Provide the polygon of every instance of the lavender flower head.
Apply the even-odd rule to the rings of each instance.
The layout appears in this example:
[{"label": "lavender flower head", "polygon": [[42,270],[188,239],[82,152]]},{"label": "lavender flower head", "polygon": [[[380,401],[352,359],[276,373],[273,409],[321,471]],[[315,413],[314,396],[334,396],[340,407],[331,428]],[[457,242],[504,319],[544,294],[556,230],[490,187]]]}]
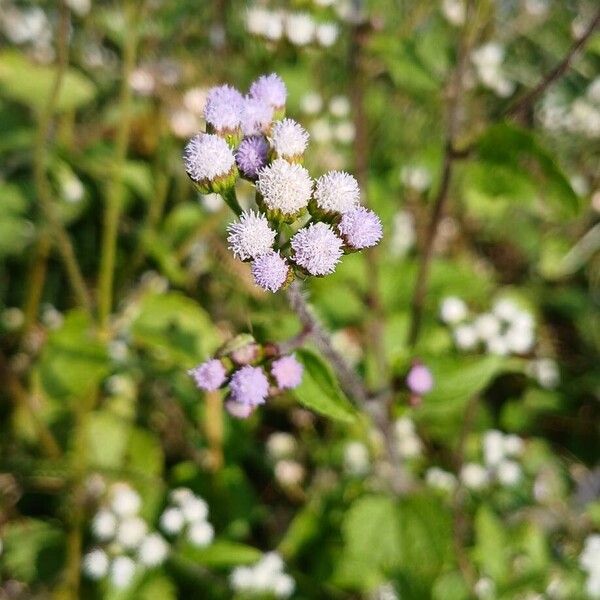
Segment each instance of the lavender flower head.
[{"label": "lavender flower head", "polygon": [[325,275],[333,272],[343,253],[342,248],[343,242],[334,232],[330,226],[322,222],[318,222],[299,230],[291,240],[291,246],[294,251],[293,261],[313,275]]},{"label": "lavender flower head", "polygon": [[211,88],[208,93],[204,113],[205,120],[210,125],[218,132],[233,132],[239,127],[243,102],[243,98],[240,92],[231,86],[227,85],[222,85]]},{"label": "lavender flower head", "polygon": [[425,366],[421,364],[415,364],[408,374],[406,381],[408,387],[414,394],[421,395],[428,393],[433,388],[434,382],[433,377],[429,369]]},{"label": "lavender flower head", "polygon": [[252,264],[252,274],[257,285],[264,289],[274,293],[280,289],[285,283],[288,277],[289,271],[289,267],[285,259],[280,256],[279,252],[270,251],[256,258]]},{"label": "lavender flower head", "polygon": [[305,129],[293,119],[286,118],[275,123],[273,127],[270,140],[272,146],[278,157],[288,159],[301,157],[306,149],[308,144],[309,136]]},{"label": "lavender flower head", "polygon": [[271,373],[280,389],[292,389],[301,384],[303,372],[303,365],[292,355],[284,356],[274,361],[271,366]]},{"label": "lavender flower head", "polygon": [[199,183],[213,182],[216,178],[229,175],[235,166],[235,160],[232,151],[224,139],[216,135],[210,134],[198,134],[189,141],[186,146],[184,152],[184,162],[186,171],[188,175],[194,182]]},{"label": "lavender flower head", "polygon": [[249,94],[254,98],[264,101],[276,110],[282,109],[285,105],[287,97],[287,90],[284,82],[276,73],[261,76],[251,84]]},{"label": "lavender flower head", "polygon": [[236,162],[239,169],[244,176],[253,180],[258,176],[258,172],[267,164],[267,159],[269,148],[268,144],[265,138],[261,136],[252,136],[244,139],[237,148],[235,155]]},{"label": "lavender flower head", "polygon": [[338,226],[338,230],[349,247],[357,250],[373,246],[377,244],[383,235],[382,225],[380,219],[374,212],[363,207],[359,206],[345,213],[342,217]]},{"label": "lavender flower head", "polygon": [[229,247],[233,252],[235,256],[242,260],[252,259],[271,250],[277,233],[269,226],[269,222],[265,216],[251,210],[242,213],[240,217],[239,221],[231,223],[227,226]]},{"label": "lavender flower head", "polygon": [[261,99],[250,97],[243,98],[240,117],[242,132],[245,135],[256,135],[262,133],[268,129],[273,119],[273,107]]},{"label": "lavender flower head", "polygon": [[321,176],[316,183],[314,198],[318,208],[328,213],[345,213],[353,209],[359,204],[360,196],[360,191],[357,180],[353,176],[346,172],[340,171],[331,171]]},{"label": "lavender flower head", "polygon": [[251,405],[231,400],[229,400],[225,403],[225,407],[229,414],[236,418],[243,419],[248,418],[253,412],[255,407]]},{"label": "lavender flower head", "polygon": [[313,182],[307,170],[299,164],[293,164],[281,159],[276,159],[270,165],[263,168],[259,173],[256,187],[262,195],[267,209],[280,212],[285,215],[294,215],[307,206],[311,195]]},{"label": "lavender flower head", "polygon": [[229,384],[231,400],[236,403],[256,406],[264,403],[269,391],[269,384],[265,374],[262,368],[247,365],[235,372],[232,376]]},{"label": "lavender flower head", "polygon": [[197,386],[201,389],[208,391],[215,391],[226,381],[226,371],[220,360],[216,359],[210,359],[194,368],[189,370],[188,374],[193,377]]}]

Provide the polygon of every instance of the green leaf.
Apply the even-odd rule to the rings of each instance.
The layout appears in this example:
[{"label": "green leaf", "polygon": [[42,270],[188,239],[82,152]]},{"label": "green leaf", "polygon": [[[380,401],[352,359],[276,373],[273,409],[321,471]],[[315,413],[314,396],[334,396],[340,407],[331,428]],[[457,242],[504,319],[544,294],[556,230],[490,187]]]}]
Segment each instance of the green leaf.
[{"label": "green leaf", "polygon": [[314,352],[304,349],[296,350],[296,355],[304,367],[304,372],[302,382],[293,392],[298,401],[306,407],[330,418],[345,422],[352,422],[355,417],[355,412],[349,401],[343,393],[332,371],[322,358]]},{"label": "green leaf", "polygon": [[77,309],[67,313],[62,327],[51,332],[41,357],[39,365],[40,373],[44,388],[51,397],[61,400],[85,398],[91,394],[108,372],[109,366],[106,348],[98,340],[90,319],[86,314]]},{"label": "green leaf", "polygon": [[86,444],[89,464],[95,468],[116,469],[121,466],[124,458],[131,426],[127,421],[108,411],[94,411],[88,417],[85,427]]},{"label": "green leaf", "polygon": [[[0,94],[14,101],[24,104],[37,111],[41,111],[47,105],[56,77],[56,67],[37,64],[26,58],[23,54],[12,51],[5,51],[0,54]],[[94,98],[96,91],[94,84],[86,77],[76,69],[68,67],[63,77],[55,108],[57,112],[74,110],[88,103]]]},{"label": "green leaf", "polygon": [[4,183],[0,183],[0,197],[2,200],[2,211],[0,211],[0,257],[10,255],[20,254],[25,248],[31,237],[31,223],[25,218],[27,213],[28,205],[27,201],[21,190],[18,186]]},{"label": "green leaf", "polygon": [[161,295],[148,295],[142,300],[139,314],[132,326],[132,332],[136,342],[157,357],[184,368],[192,366],[209,354],[217,347],[219,341],[217,333],[208,316],[198,304],[189,298],[177,292],[171,292]]},{"label": "green leaf", "polygon": [[370,590],[385,580],[387,571],[398,566],[401,552],[401,527],[396,503],[391,497],[370,495],[363,497],[354,502],[346,514],[342,526],[342,533],[344,540],[344,548],[334,575],[334,582],[339,585],[353,589]]},{"label": "green leaf", "polygon": [[504,584],[510,572],[509,562],[510,554],[510,546],[504,525],[489,506],[483,505],[478,509],[475,519],[475,533],[476,537],[475,560],[479,565],[481,570],[499,584]]},{"label": "green leaf", "polygon": [[252,564],[258,561],[262,555],[261,551],[253,547],[244,544],[224,540],[217,541],[205,548],[197,548],[191,545],[186,545],[181,552],[181,556],[186,559],[190,560],[197,564],[215,568],[224,568],[237,565]]}]

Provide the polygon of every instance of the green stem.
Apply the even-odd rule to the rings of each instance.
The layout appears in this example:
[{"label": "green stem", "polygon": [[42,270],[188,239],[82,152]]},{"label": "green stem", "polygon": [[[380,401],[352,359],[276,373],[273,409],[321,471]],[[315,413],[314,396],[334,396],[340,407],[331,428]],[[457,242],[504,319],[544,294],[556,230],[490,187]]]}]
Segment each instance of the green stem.
[{"label": "green stem", "polygon": [[113,173],[107,191],[101,251],[98,289],[99,299],[99,322],[102,335],[107,335],[109,318],[112,307],[114,275],[119,221],[121,214],[124,190],[123,179],[124,166],[126,159],[131,127],[131,88],[129,82],[130,76],[135,66],[137,42],[137,24],[139,17],[135,15],[131,3],[126,9],[126,33],[124,41],[122,74],[120,96],[120,121],[116,139],[115,158]]},{"label": "green stem", "polygon": [[242,211],[241,207],[237,198],[235,187],[231,187],[221,192],[221,195],[227,204],[231,209],[238,217],[241,215]]}]

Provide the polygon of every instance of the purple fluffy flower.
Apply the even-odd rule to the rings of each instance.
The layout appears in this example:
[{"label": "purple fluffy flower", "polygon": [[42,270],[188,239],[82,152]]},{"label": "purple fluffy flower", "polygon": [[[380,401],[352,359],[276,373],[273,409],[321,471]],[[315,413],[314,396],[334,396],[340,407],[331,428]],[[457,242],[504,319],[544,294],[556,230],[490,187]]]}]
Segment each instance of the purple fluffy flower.
[{"label": "purple fluffy flower", "polygon": [[245,97],[241,109],[241,121],[242,133],[245,135],[256,135],[265,132],[269,127],[273,118],[273,107],[261,99],[252,97]]},{"label": "purple fluffy flower", "polygon": [[192,376],[195,381],[197,386],[202,389],[208,391],[213,391],[219,388],[226,380],[226,371],[220,360],[216,359],[210,359],[188,371],[188,374]]},{"label": "purple fluffy flower", "polygon": [[237,258],[244,260],[255,258],[271,250],[276,237],[276,233],[269,225],[267,218],[263,215],[250,210],[241,213],[239,221],[232,223],[227,227],[229,247]]},{"label": "purple fluffy flower", "polygon": [[256,258],[252,264],[252,274],[257,285],[264,289],[274,293],[280,289],[285,283],[289,273],[289,267],[285,259],[280,256],[279,252],[270,251]]},{"label": "purple fluffy flower", "polygon": [[204,113],[206,122],[212,126],[219,132],[233,132],[239,127],[240,123],[243,102],[243,98],[240,92],[231,86],[227,85],[212,87],[208,93]]},{"label": "purple fluffy flower", "polygon": [[377,244],[383,235],[382,226],[380,219],[374,212],[361,206],[344,213],[338,225],[338,230],[349,247],[356,249],[371,247]]},{"label": "purple fluffy flower", "polygon": [[267,164],[267,159],[269,148],[268,144],[265,138],[261,136],[253,136],[244,139],[237,148],[235,155],[236,162],[241,173],[250,179],[256,179],[260,170]]},{"label": "purple fluffy flower", "polygon": [[253,412],[255,407],[251,405],[230,400],[225,403],[225,407],[229,414],[236,418],[243,419],[248,418]]},{"label": "purple fluffy flower", "polygon": [[325,275],[333,272],[342,255],[342,241],[326,223],[318,222],[299,230],[291,240],[291,246],[294,251],[293,260],[312,275]]},{"label": "purple fluffy flower", "polygon": [[287,95],[287,89],[282,79],[274,73],[261,76],[253,82],[250,88],[250,96],[261,100],[272,106],[275,110],[283,108],[285,106]]},{"label": "purple fluffy flower", "polygon": [[301,384],[303,372],[303,365],[292,355],[284,356],[274,361],[271,366],[271,373],[280,389],[292,389]]},{"label": "purple fluffy flower", "polygon": [[262,368],[246,365],[233,374],[229,385],[232,402],[254,406],[264,403],[269,391],[269,384],[265,374]]},{"label": "purple fluffy flower", "polygon": [[434,382],[433,377],[429,369],[425,366],[421,364],[415,364],[409,372],[406,381],[407,385],[411,392],[420,396],[429,392],[433,387]]}]

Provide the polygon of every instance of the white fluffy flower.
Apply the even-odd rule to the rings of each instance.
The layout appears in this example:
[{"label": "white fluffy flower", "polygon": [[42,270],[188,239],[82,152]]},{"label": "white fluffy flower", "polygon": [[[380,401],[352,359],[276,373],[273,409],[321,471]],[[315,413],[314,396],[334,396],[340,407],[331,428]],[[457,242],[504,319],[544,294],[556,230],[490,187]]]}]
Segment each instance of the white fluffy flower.
[{"label": "white fluffy flower", "polygon": [[457,483],[456,478],[453,474],[438,467],[432,467],[427,470],[425,478],[428,485],[435,489],[450,493],[456,488]]},{"label": "white fluffy flower", "polygon": [[522,454],[524,449],[524,443],[522,438],[514,434],[510,434],[505,436],[503,441],[504,447],[504,451],[507,456],[518,456]]},{"label": "white fluffy flower", "polygon": [[467,305],[461,298],[454,296],[450,296],[443,299],[440,308],[440,317],[443,322],[450,324],[455,324],[463,320],[467,317],[468,311]]},{"label": "white fluffy flower", "polygon": [[179,506],[183,505],[187,501],[195,497],[195,496],[192,490],[188,488],[180,487],[182,488],[177,488],[171,491],[169,495],[169,500],[175,504]]},{"label": "white fluffy flower", "polygon": [[299,164],[293,164],[281,159],[276,159],[270,165],[263,168],[259,173],[258,180],[256,186],[258,190],[263,196],[264,202],[268,209],[281,212],[285,215],[293,215],[306,207],[312,192],[313,182],[307,170]]},{"label": "white fluffy flower", "polygon": [[391,248],[392,253],[396,256],[404,256],[414,245],[416,238],[414,218],[410,212],[403,210],[395,213],[393,220]]},{"label": "white fluffy flower", "polygon": [[369,453],[368,448],[362,443],[357,441],[353,441],[346,444],[344,450],[344,467],[345,471],[353,475],[363,475],[368,472],[370,464]]},{"label": "white fluffy flower", "polygon": [[464,0],[442,0],[442,12],[447,21],[453,25],[459,26],[464,24],[466,17],[466,8]]},{"label": "white fluffy flower", "polygon": [[141,499],[138,493],[127,484],[123,483],[117,483],[112,486],[111,491],[111,506],[114,512],[120,517],[125,517],[135,515],[139,511],[141,504]]},{"label": "white fluffy flower", "polygon": [[398,454],[403,458],[416,458],[422,453],[422,443],[419,437],[413,434],[411,435],[405,436],[398,439],[397,446]]},{"label": "white fluffy flower", "polygon": [[476,318],[474,322],[475,328],[480,339],[484,340],[488,340],[495,337],[499,334],[501,327],[500,322],[496,316],[490,313],[483,313]]},{"label": "white fluffy flower", "polygon": [[301,229],[291,238],[291,246],[294,253],[293,258],[294,262],[305,269],[310,275],[320,276],[333,273],[343,253],[342,248],[343,243],[330,226],[322,222],[317,222]]},{"label": "white fluffy flower", "polygon": [[467,324],[461,324],[454,329],[453,334],[455,345],[461,350],[470,350],[476,347],[479,342],[477,332],[474,326]]},{"label": "white fluffy flower", "polygon": [[503,434],[497,430],[489,430],[484,434],[483,441],[483,452],[486,465],[491,466],[495,466],[503,460],[505,455],[504,440]]},{"label": "white fluffy flower", "polygon": [[181,506],[181,510],[185,519],[189,523],[205,520],[208,516],[209,511],[207,503],[202,499],[196,496],[195,496],[184,501]]},{"label": "white fluffy flower", "polygon": [[163,512],[160,519],[160,528],[166,533],[171,535],[179,533],[183,528],[185,521],[183,514],[180,509],[174,507],[170,507]]},{"label": "white fluffy flower", "polygon": [[119,525],[117,529],[116,538],[117,542],[127,549],[136,548],[141,542],[147,532],[147,525],[145,521],[138,517],[130,517],[123,520]]},{"label": "white fluffy flower", "polygon": [[336,41],[338,37],[339,32],[339,28],[337,24],[333,22],[328,22],[317,25],[315,33],[316,39],[319,44],[324,47],[331,47]]},{"label": "white fluffy flower", "polygon": [[520,311],[519,307],[516,302],[509,298],[501,298],[494,303],[492,309],[492,313],[501,319],[508,322],[512,322],[513,319],[515,319]]},{"label": "white fluffy flower", "polygon": [[497,467],[496,475],[499,482],[503,485],[512,487],[519,483],[522,477],[522,473],[520,465],[514,461],[508,460],[503,460]]},{"label": "white fluffy flower", "polygon": [[495,595],[495,586],[494,581],[487,577],[482,577],[475,583],[474,590],[476,597],[481,600],[491,600]]},{"label": "white fluffy flower", "polygon": [[200,547],[205,547],[211,544],[214,538],[214,530],[211,524],[204,520],[199,520],[198,522],[192,523],[188,529],[187,533],[189,541],[195,546]]},{"label": "white fluffy flower", "polygon": [[285,23],[285,30],[287,38],[293,45],[300,46],[304,46],[311,43],[315,35],[316,26],[314,21],[310,14],[306,13],[291,13],[287,15]]},{"label": "white fluffy flower", "polygon": [[94,580],[102,578],[107,574],[109,566],[109,560],[107,554],[101,549],[97,548],[89,552],[83,557],[82,570],[89,578]]},{"label": "white fluffy flower", "polygon": [[503,61],[505,52],[503,46],[495,42],[489,42],[474,50],[471,56],[473,63],[478,66],[500,65]]},{"label": "white fluffy flower", "polygon": [[330,171],[317,179],[315,188],[314,197],[318,208],[327,212],[345,213],[359,205],[360,197],[360,189],[357,181],[353,176],[346,172],[342,171]]},{"label": "white fluffy flower", "polygon": [[251,210],[242,213],[238,221],[229,224],[227,228],[229,247],[233,252],[236,257],[242,260],[252,259],[265,253],[271,250],[276,237],[276,233],[269,225],[267,218],[263,215]]},{"label": "white fluffy flower", "polygon": [[401,417],[395,421],[394,426],[395,433],[397,437],[409,436],[414,435],[415,431],[415,426],[413,420],[407,417]]},{"label": "white fluffy flower", "polygon": [[284,487],[291,486],[295,486],[300,484],[304,478],[305,474],[303,466],[296,461],[287,459],[277,461],[274,472],[276,480]]},{"label": "white fluffy flower", "polygon": [[335,125],[334,132],[335,138],[339,143],[344,144],[350,144],[355,138],[356,132],[354,124],[350,121],[346,120]]},{"label": "white fluffy flower", "polygon": [[278,554],[272,552],[264,555],[256,564],[251,567],[240,566],[235,568],[230,575],[230,584],[235,591],[243,594],[246,593],[250,595],[273,595],[278,598],[287,598],[292,594],[295,588],[295,582],[291,577],[283,572],[284,565],[282,559]]},{"label": "white fluffy flower", "polygon": [[330,142],[333,136],[333,130],[329,121],[325,118],[320,118],[313,122],[310,128],[312,138],[316,143],[325,145]]},{"label": "white fluffy flower", "polygon": [[296,440],[291,434],[284,432],[277,432],[270,435],[266,443],[268,455],[275,460],[288,457],[294,454],[296,447]]},{"label": "white fluffy flower", "polygon": [[117,588],[127,588],[131,583],[135,574],[136,568],[135,562],[129,556],[118,556],[113,561],[110,568],[110,576],[112,584]]},{"label": "white fluffy flower", "polygon": [[533,330],[529,328],[519,328],[512,326],[514,327],[509,328],[505,335],[505,338],[508,349],[512,352],[518,354],[525,354],[532,350],[535,343],[535,336]]},{"label": "white fluffy flower", "polygon": [[400,176],[402,181],[406,186],[419,192],[424,192],[431,186],[431,175],[429,171],[426,167],[415,165],[411,166],[406,166],[401,169]]},{"label": "white fluffy flower", "polygon": [[321,95],[316,91],[306,93],[301,99],[300,102],[300,107],[303,112],[310,115],[313,115],[321,111],[323,105],[323,101]]},{"label": "white fluffy flower", "polygon": [[277,122],[273,126],[270,141],[273,148],[278,156],[282,158],[291,158],[300,157],[306,149],[309,140],[309,136],[305,129],[297,122],[291,118],[287,118]]},{"label": "white fluffy flower", "polygon": [[560,375],[557,363],[553,359],[545,358],[532,361],[529,368],[531,374],[543,388],[549,389],[553,389],[560,383]]},{"label": "white fluffy flower", "polygon": [[201,133],[197,135],[190,140],[187,144],[184,151],[184,162],[187,173],[192,180],[196,182],[201,182],[212,181],[219,177],[229,174],[235,166],[235,160],[233,152],[225,140],[218,135]]},{"label": "white fluffy flower", "polygon": [[496,335],[486,340],[486,351],[490,354],[501,356],[505,356],[509,354],[510,348],[507,342],[506,338],[500,335]]},{"label": "white fluffy flower", "polygon": [[138,557],[140,562],[145,566],[152,567],[160,565],[165,559],[169,550],[169,546],[165,540],[157,533],[153,533],[144,538],[138,550]]},{"label": "white fluffy flower", "polygon": [[463,465],[460,474],[460,478],[463,484],[468,488],[474,490],[481,490],[489,483],[489,476],[487,471],[484,466],[477,463],[467,463]]},{"label": "white fluffy flower", "polygon": [[95,538],[101,541],[106,541],[112,539],[116,533],[117,525],[117,518],[113,513],[103,508],[102,510],[98,511],[94,517],[91,525],[92,531]]},{"label": "white fluffy flower", "polygon": [[584,543],[584,547],[579,558],[579,563],[582,569],[590,573],[595,572],[600,573],[600,534],[592,534],[587,537]]},{"label": "white fluffy flower", "polygon": [[332,115],[338,118],[344,118],[349,115],[351,106],[348,97],[341,95],[332,97],[329,103],[329,110]]}]

